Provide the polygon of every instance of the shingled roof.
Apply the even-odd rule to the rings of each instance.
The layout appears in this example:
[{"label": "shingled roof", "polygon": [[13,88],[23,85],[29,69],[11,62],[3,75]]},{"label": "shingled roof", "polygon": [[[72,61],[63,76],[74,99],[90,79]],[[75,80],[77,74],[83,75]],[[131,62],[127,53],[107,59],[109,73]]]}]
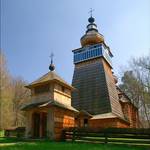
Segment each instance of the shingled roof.
[{"label": "shingled roof", "polygon": [[80,64],[80,67],[76,67],[74,71],[73,79],[72,84],[78,91],[73,91],[72,94],[72,106],[80,111],[80,110],[84,110],[93,115],[103,114],[111,112],[124,119],[124,117],[119,100],[114,81],[110,76],[105,70],[103,63],[103,62],[98,59],[96,60],[97,59],[89,61],[86,63]]},{"label": "shingled roof", "polygon": [[66,86],[70,89],[75,89],[70,85],[63,79],[54,72],[56,71],[51,71],[49,72],[38,79],[34,81],[25,87],[29,88],[34,87],[34,86],[48,82],[54,81],[59,82],[59,83],[64,85],[65,86]]},{"label": "shingled roof", "polygon": [[117,92],[118,92],[119,100],[120,102],[125,103],[129,103],[133,105],[137,110],[138,108],[138,106],[133,102],[132,101],[128,95],[118,86],[116,86]]},{"label": "shingled roof", "polygon": [[81,116],[86,116],[90,118],[94,116],[92,115],[86,111],[84,110],[80,110],[78,115]]},{"label": "shingled roof", "polygon": [[39,108],[51,106],[54,106],[66,109],[76,112],[78,112],[78,110],[77,110],[71,106],[60,103],[58,101],[52,100],[48,100],[50,101],[35,103],[31,103],[26,105],[21,108],[23,110],[29,110],[35,108]]},{"label": "shingled roof", "polygon": [[117,118],[119,117],[111,112],[102,114],[95,115],[93,116],[92,120],[95,119],[102,119],[113,118]]}]

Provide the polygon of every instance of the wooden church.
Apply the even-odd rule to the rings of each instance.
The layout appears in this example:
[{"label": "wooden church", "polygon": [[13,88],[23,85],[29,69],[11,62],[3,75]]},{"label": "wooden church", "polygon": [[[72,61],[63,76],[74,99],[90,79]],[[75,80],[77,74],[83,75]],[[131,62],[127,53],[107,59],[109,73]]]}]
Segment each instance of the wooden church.
[{"label": "wooden church", "polygon": [[25,105],[21,110],[26,111],[26,137],[37,138],[42,138],[46,137],[57,140],[61,138],[62,129],[70,127],[79,127],[102,128],[114,127],[119,128],[138,128],[138,111],[126,94],[122,92],[116,84],[117,80],[112,71],[112,64],[111,59],[113,55],[110,49],[106,44],[103,35],[98,32],[97,25],[95,24],[95,20],[92,16],[87,20],[89,21],[86,32],[81,39],[81,48],[76,49],[72,51],[74,55],[74,65],[75,65],[72,83],[72,85],[70,85],[59,76],[55,73],[55,67],[52,60],[49,67],[50,71],[37,80],[26,86],[28,88],[31,90],[31,102]]}]

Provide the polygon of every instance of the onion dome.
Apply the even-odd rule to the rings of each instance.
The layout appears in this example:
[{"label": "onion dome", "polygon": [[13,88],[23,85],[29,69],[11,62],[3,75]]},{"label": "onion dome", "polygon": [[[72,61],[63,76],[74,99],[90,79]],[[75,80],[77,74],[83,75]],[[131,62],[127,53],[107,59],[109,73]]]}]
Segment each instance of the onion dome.
[{"label": "onion dome", "polygon": [[104,38],[103,35],[98,32],[97,26],[94,22],[95,20],[92,16],[88,19],[89,23],[87,26],[87,29],[85,35],[82,36],[80,40],[82,47],[95,44],[102,43],[104,42]]}]

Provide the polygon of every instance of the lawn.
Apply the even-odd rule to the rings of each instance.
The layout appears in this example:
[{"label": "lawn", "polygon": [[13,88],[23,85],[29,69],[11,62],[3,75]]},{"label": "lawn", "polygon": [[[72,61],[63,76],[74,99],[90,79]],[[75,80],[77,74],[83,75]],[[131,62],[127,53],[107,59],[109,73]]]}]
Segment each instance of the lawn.
[{"label": "lawn", "polygon": [[5,139],[7,138],[0,138],[0,150],[150,150],[150,147],[146,146],[135,146],[123,145],[101,144],[94,144],[86,143],[68,142],[52,142],[47,140],[43,141],[32,141],[34,140],[28,141],[21,140],[23,141],[21,141],[17,139],[11,138]]}]

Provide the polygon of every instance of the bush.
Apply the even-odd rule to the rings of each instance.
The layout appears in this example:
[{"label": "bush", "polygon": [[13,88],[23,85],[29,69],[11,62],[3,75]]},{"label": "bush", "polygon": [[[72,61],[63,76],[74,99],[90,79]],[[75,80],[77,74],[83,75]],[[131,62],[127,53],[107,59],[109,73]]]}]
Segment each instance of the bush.
[{"label": "bush", "polygon": [[0,137],[4,137],[4,130],[0,130]]}]

